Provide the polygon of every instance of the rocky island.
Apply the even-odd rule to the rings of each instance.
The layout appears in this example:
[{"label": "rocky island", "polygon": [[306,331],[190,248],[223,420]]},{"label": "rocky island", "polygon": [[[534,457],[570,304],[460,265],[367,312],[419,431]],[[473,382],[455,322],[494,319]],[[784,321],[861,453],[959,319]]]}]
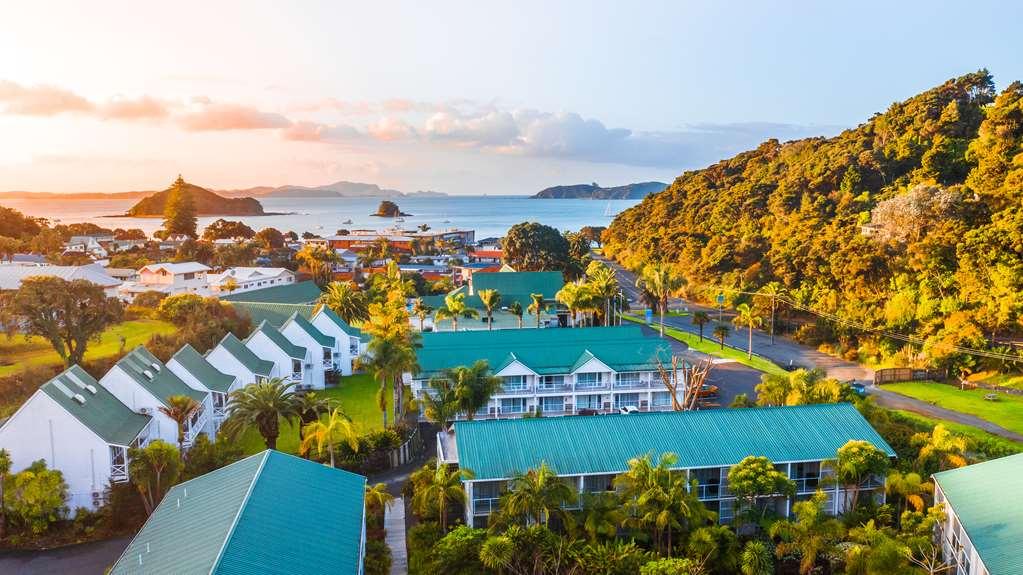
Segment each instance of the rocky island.
[{"label": "rocky island", "polygon": [[379,217],[389,217],[391,218],[403,216],[411,216],[411,214],[402,212],[396,203],[388,200],[383,200],[379,205],[376,213],[369,215]]},{"label": "rocky island", "polygon": [[595,199],[602,200],[625,199],[643,199],[648,195],[660,192],[668,186],[664,182],[643,182],[605,188],[596,183],[586,184],[556,186],[547,188],[530,197],[534,199]]},{"label": "rocky island", "polygon": [[180,176],[174,185],[162,191],[154,193],[142,199],[129,209],[124,215],[132,217],[163,217],[166,202],[170,192],[174,186],[179,185],[189,194],[195,207],[197,216],[254,216],[267,215],[259,201],[251,197],[233,198],[226,198],[204,188],[183,181]]}]

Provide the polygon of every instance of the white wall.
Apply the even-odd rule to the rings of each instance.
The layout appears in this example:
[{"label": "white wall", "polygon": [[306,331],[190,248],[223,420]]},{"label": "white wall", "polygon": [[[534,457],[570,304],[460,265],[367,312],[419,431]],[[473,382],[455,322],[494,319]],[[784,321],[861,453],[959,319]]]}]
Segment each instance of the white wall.
[{"label": "white wall", "polygon": [[36,392],[0,429],[0,447],[9,451],[12,462],[12,473],[19,472],[35,461],[41,459],[45,460],[48,467],[61,471],[68,486],[70,498],[68,505],[72,512],[78,506],[94,509],[92,495],[94,491],[103,491],[109,482],[110,474],[110,456],[108,444],[41,390]]},{"label": "white wall", "polygon": [[335,338],[335,347],[339,354],[337,363],[343,376],[352,375],[353,371],[352,367],[354,358],[350,352],[351,337],[339,327],[329,318],[324,314],[317,314],[310,320],[313,325],[323,333]]},{"label": "white wall", "polygon": [[150,438],[155,439],[160,439],[177,446],[178,436],[178,427],[175,421],[158,410],[164,404],[117,366],[113,366],[98,382],[131,409],[137,412],[144,408],[148,410],[148,414],[153,417],[150,430]]},{"label": "white wall", "polygon": [[206,423],[201,431],[207,434],[211,441],[216,439],[216,428],[213,416],[213,408],[211,390],[207,387],[173,357],[164,365],[169,369],[191,388],[206,394],[202,402],[202,408],[206,415]]},{"label": "white wall", "polygon": [[307,352],[306,362],[312,363],[312,368],[304,368],[303,375],[303,385],[307,385],[315,389],[323,389],[325,385],[325,369],[323,365],[323,346],[295,322],[291,322],[282,328],[281,332],[293,343],[306,348]]},{"label": "white wall", "polygon": [[231,391],[255,383],[256,379],[256,375],[235,358],[228,350],[219,345],[214,348],[205,356],[208,362],[220,371],[227,374],[232,375],[236,378],[235,384],[232,386]]},{"label": "white wall", "polygon": [[[275,376],[283,379],[288,380],[293,372],[292,367],[292,358],[285,352],[281,349],[263,333],[256,331],[244,344],[260,358],[275,363]],[[305,370],[303,368],[303,378],[304,374]],[[304,365],[305,360],[301,361]]]}]

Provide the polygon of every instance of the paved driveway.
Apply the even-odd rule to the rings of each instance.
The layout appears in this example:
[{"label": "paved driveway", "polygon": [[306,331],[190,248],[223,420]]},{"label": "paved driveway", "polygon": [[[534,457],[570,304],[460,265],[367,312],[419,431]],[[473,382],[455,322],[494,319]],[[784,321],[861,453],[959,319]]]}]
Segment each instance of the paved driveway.
[{"label": "paved driveway", "polygon": [[23,575],[58,575],[101,574],[115,562],[132,539],[127,537],[76,545],[41,551],[0,552],[0,574]]}]

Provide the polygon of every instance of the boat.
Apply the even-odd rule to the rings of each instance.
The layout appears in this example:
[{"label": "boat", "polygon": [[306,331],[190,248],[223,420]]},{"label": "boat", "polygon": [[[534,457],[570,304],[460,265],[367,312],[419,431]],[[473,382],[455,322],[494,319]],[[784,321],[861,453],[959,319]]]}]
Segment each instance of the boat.
[{"label": "boat", "polygon": [[353,223],[351,219],[347,219],[342,222],[343,225],[350,225]]},{"label": "boat", "polygon": [[395,218],[395,222],[399,222],[401,223],[405,222],[405,221],[404,217],[399,216]]}]

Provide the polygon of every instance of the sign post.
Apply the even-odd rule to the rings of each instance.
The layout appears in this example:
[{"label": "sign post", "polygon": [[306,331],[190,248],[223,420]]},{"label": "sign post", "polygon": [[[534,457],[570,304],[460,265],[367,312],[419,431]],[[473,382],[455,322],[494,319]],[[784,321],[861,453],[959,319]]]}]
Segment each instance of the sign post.
[{"label": "sign post", "polygon": [[723,292],[719,292],[716,298],[719,310],[719,323],[721,323],[723,319],[723,307],[725,300],[725,296]]}]

